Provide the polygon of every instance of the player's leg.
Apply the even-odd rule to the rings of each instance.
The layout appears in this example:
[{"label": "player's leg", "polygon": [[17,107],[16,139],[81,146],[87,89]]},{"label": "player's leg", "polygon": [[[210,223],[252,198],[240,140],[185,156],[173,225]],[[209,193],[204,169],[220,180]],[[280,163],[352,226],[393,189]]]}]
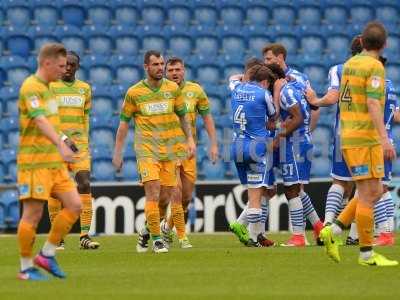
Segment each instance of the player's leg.
[{"label": "player's leg", "polygon": [[[52,224],[55,218],[61,210],[62,209],[62,205],[60,200],[53,197],[50,197],[47,203],[49,216],[50,222],[50,224]],[[65,242],[62,240],[59,245],[58,244],[57,250],[64,250],[65,248]]]},{"label": "player's leg", "polygon": [[33,250],[36,234],[36,230],[42,216],[44,204],[44,201],[32,199],[24,199],[22,207],[22,215],[18,226],[17,235],[20,257],[20,271],[18,275],[18,279],[23,280],[48,280],[47,276],[43,275],[38,269],[34,267],[33,258]]},{"label": "player's leg", "polygon": [[74,182],[70,178],[67,169],[64,167],[57,170],[48,170],[48,174],[47,178],[53,182],[50,193],[52,194],[61,201],[63,209],[57,215],[51,225],[50,231],[47,239],[39,254],[36,256],[34,261],[36,265],[44,269],[56,277],[65,278],[65,274],[59,266],[55,258],[56,248],[65,237],[79,217],[82,206],[80,198]]},{"label": "player's leg", "polygon": [[374,240],[374,245],[381,246],[386,246],[391,245],[391,236],[389,230],[388,217],[387,217],[385,201],[383,197],[384,193],[383,191],[381,198],[375,203],[374,208],[375,235],[378,237]]},{"label": "player's leg", "polygon": [[90,184],[90,170],[80,170],[75,174],[75,179],[82,204],[82,210],[80,216],[80,227],[81,231],[80,236],[80,249],[96,249],[101,245],[97,242],[92,240],[89,234],[91,224],[92,220],[93,210],[92,198]]},{"label": "player's leg", "polygon": [[196,158],[191,158],[193,159],[183,161],[180,170],[180,174],[182,194],[182,205],[184,212],[185,218],[185,222],[187,222],[188,216],[188,207],[190,203],[193,199],[193,193],[197,176],[197,169]]},{"label": "player's leg", "polygon": [[[243,209],[237,220],[234,222],[230,222],[229,225],[229,230],[234,233],[241,243],[246,244],[249,239],[249,234],[247,229],[248,223],[249,225],[247,216],[248,212],[248,202]],[[246,168],[244,163],[242,162],[235,162],[235,164],[239,177],[241,184],[246,185],[247,185],[247,181]]]},{"label": "player's leg", "polygon": [[388,219],[388,228],[391,238],[391,244],[395,245],[393,244],[395,243],[394,224],[394,214],[395,206],[391,193],[388,189],[388,185],[384,185],[384,192],[383,197],[382,197],[385,203],[387,219]]},{"label": "player's leg", "polygon": [[281,245],[286,246],[305,246],[304,216],[302,203],[299,195],[300,191],[299,176],[298,170],[293,151],[293,145],[285,140],[282,140],[280,144],[279,153],[279,164],[281,169],[284,186],[284,193],[288,202],[289,213],[292,230],[292,235],[288,242]]},{"label": "player's leg", "polygon": [[261,234],[262,236],[262,215],[261,202],[261,198],[264,192],[264,188],[260,187],[255,188],[249,187],[248,190],[248,204],[247,217],[249,224],[249,234],[250,238],[248,241],[247,246],[254,247],[259,247],[258,239]]}]

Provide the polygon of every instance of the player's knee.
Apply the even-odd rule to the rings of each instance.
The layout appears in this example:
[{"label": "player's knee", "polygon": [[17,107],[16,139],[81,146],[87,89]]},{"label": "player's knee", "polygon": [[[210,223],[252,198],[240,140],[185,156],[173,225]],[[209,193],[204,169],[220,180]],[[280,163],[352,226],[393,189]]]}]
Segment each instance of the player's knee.
[{"label": "player's knee", "polygon": [[90,176],[89,172],[78,172],[78,175],[77,173],[76,177],[78,192],[81,194],[88,194],[91,192],[90,189]]},{"label": "player's knee", "polygon": [[36,227],[39,223],[42,217],[43,212],[43,208],[35,207],[31,207],[24,209],[21,219],[22,220],[26,222],[31,224]]}]

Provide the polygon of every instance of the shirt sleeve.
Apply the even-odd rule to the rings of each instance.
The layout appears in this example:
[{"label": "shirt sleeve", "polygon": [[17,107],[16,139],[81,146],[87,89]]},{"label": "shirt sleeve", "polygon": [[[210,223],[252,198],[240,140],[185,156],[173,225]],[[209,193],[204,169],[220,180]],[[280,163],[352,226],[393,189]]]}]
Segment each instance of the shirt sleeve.
[{"label": "shirt sleeve", "polygon": [[46,111],[45,104],[44,100],[41,94],[33,89],[22,88],[20,92],[20,98],[23,103],[27,111],[27,114],[28,118],[35,118],[38,116],[42,115],[46,115]]},{"label": "shirt sleeve", "polygon": [[89,87],[86,93],[86,96],[84,108],[84,114],[89,116],[92,105],[92,92],[90,87]]},{"label": "shirt sleeve", "polygon": [[231,80],[229,83],[229,88],[232,92],[241,82],[240,80]]},{"label": "shirt sleeve", "polygon": [[202,116],[204,116],[210,113],[210,103],[208,98],[204,90],[200,87],[200,92],[198,97],[197,108],[198,113]]},{"label": "shirt sleeve", "polygon": [[380,64],[375,64],[372,68],[370,74],[367,76],[366,81],[366,94],[367,98],[374,99],[380,101],[384,101],[385,95],[385,71],[382,65]]},{"label": "shirt sleeve", "polygon": [[281,104],[282,108],[286,110],[292,107],[298,103],[299,103],[298,98],[297,100],[296,95],[297,93],[291,88],[287,88],[283,90],[281,94]]},{"label": "shirt sleeve", "polygon": [[267,113],[268,117],[272,117],[274,116],[276,112],[275,108],[271,94],[267,91],[265,93],[265,100],[267,108]]},{"label": "shirt sleeve", "polygon": [[329,71],[328,77],[329,87],[328,85],[328,90],[335,90],[339,91],[340,87],[340,79],[338,73],[338,66],[333,66]]},{"label": "shirt sleeve", "polygon": [[134,115],[137,111],[137,109],[134,97],[135,96],[131,95],[130,91],[128,90],[125,96],[122,106],[120,116],[120,120],[125,122],[129,122]]},{"label": "shirt sleeve", "polygon": [[174,109],[175,113],[179,116],[182,116],[186,114],[187,112],[184,96],[179,88],[178,87],[175,93],[176,97],[175,98]]}]

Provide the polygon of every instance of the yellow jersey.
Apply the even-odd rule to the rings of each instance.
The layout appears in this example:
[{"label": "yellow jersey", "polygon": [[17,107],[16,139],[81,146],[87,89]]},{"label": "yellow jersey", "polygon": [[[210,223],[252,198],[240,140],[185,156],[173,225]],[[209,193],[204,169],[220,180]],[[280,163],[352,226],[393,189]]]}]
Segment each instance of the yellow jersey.
[{"label": "yellow jersey", "polygon": [[91,107],[91,88],[89,84],[83,81],[77,79],[71,83],[59,80],[50,84],[50,89],[56,96],[58,104],[58,110],[60,121],[60,130],[73,140],[80,151],[89,149],[89,115]]},{"label": "yellow jersey", "polygon": [[351,58],[344,64],[340,88],[340,123],[341,145],[342,149],[351,148],[355,148],[380,144],[379,135],[369,115],[367,104],[367,98],[372,98],[379,102],[381,106],[383,115],[385,103],[385,71],[381,62],[377,59],[371,56],[362,53]]},{"label": "yellow jersey", "polygon": [[184,81],[181,85],[181,92],[185,100],[187,112],[190,121],[193,137],[196,141],[197,136],[196,127],[196,122],[197,114],[204,116],[210,113],[210,106],[208,98],[206,94],[200,85],[194,82],[188,81]]},{"label": "yellow jersey", "polygon": [[59,131],[59,124],[58,107],[56,97],[51,91],[48,84],[35,75],[30,75],[22,84],[19,93],[18,105],[19,109],[20,137],[17,159],[18,169],[23,170],[46,168],[61,168],[63,165],[63,160],[56,147],[40,130],[34,122],[35,118],[43,114],[58,133]]},{"label": "yellow jersey", "polygon": [[184,146],[186,140],[182,130],[177,116],[182,116],[186,114],[186,106],[180,89],[176,83],[167,79],[163,79],[160,87],[156,89],[152,89],[144,79],[128,89],[122,107],[120,118],[123,121],[128,122],[133,118],[135,131],[134,134],[134,146],[137,158],[152,158],[159,161],[166,161],[184,157],[187,155]]}]

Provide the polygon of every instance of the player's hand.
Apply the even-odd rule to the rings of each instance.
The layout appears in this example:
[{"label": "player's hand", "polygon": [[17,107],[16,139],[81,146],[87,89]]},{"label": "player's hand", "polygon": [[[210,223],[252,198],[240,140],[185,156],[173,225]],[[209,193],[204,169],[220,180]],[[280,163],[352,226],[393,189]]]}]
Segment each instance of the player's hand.
[{"label": "player's hand", "polygon": [[394,160],[396,157],[396,151],[394,147],[388,138],[386,138],[382,143],[382,145],[384,157],[385,160]]},{"label": "player's hand", "polygon": [[193,137],[189,137],[187,141],[188,160],[189,159],[190,159],[194,157],[196,152],[196,145],[194,141]]},{"label": "player's hand", "polygon": [[270,131],[274,131],[276,128],[276,122],[275,120],[270,118],[267,123],[266,125],[266,129]]},{"label": "player's hand", "polygon": [[272,145],[273,151],[277,151],[275,150],[279,149],[280,142],[280,138],[279,136],[275,138],[274,137]]},{"label": "player's hand", "polygon": [[310,87],[309,86],[306,90],[305,95],[307,100],[311,105],[318,106],[318,98],[314,90]]},{"label": "player's hand", "polygon": [[64,161],[69,162],[73,162],[74,153],[70,148],[65,142],[66,141],[61,140],[59,144],[57,146],[58,150]]},{"label": "player's hand", "polygon": [[210,159],[213,164],[215,164],[218,158],[218,145],[216,144],[212,144],[210,148],[209,155],[210,155]]},{"label": "player's hand", "polygon": [[122,154],[120,153],[114,153],[112,161],[112,163],[117,172],[118,172],[122,169],[123,161]]}]

